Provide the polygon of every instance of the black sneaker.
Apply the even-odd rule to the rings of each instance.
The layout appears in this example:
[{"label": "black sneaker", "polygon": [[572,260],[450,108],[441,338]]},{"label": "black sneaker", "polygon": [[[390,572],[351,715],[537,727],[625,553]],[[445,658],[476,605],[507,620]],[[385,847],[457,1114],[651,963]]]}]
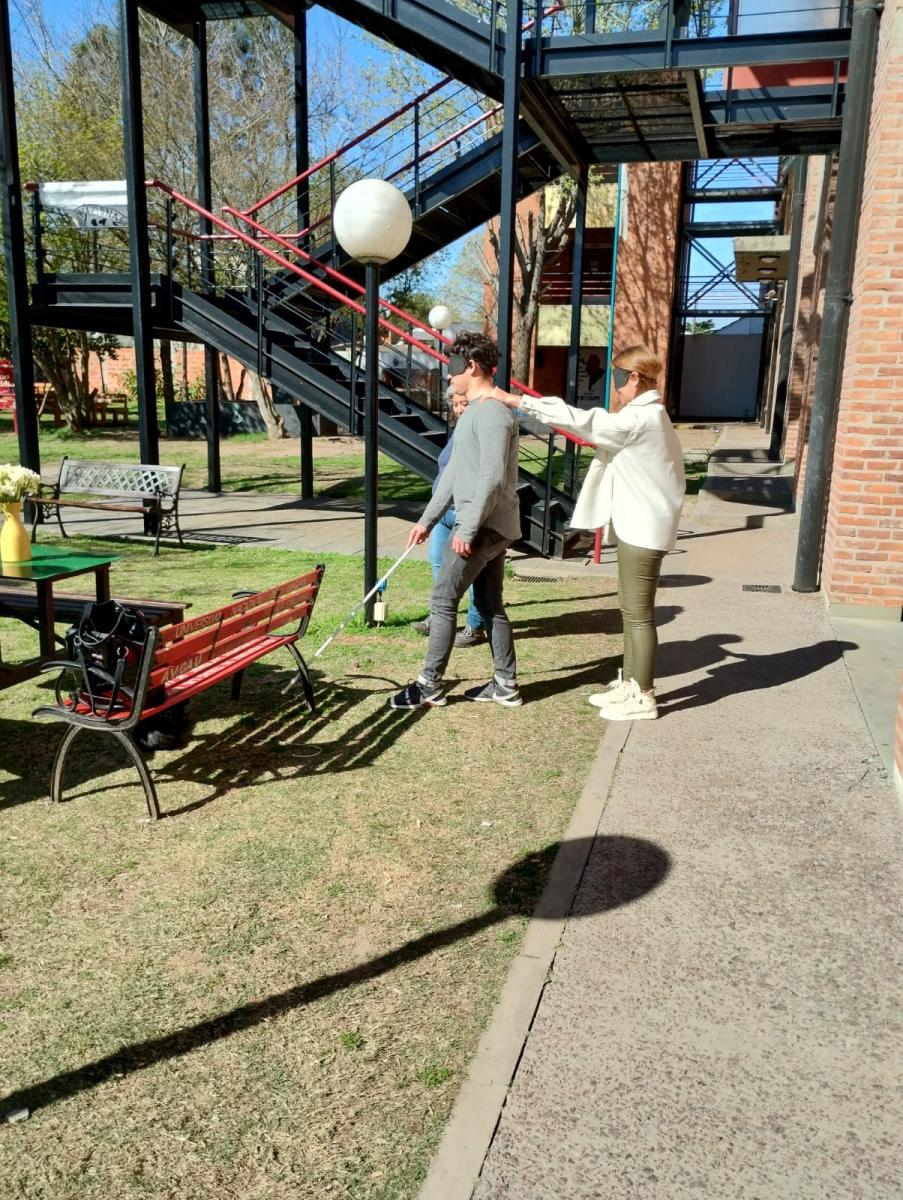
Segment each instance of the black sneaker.
[{"label": "black sneaker", "polygon": [[454,641],[454,647],[459,648],[464,648],[474,646],[483,643],[488,639],[485,631],[481,629],[477,630],[466,624],[463,629],[456,634]]},{"label": "black sneaker", "polygon": [[467,689],[464,694],[467,699],[478,702],[494,702],[509,707],[522,706],[523,700],[516,683],[503,683],[494,677],[485,686]]},{"label": "black sneaker", "polygon": [[430,632],[430,620],[429,616],[421,621],[413,622],[411,628],[416,632],[427,637]]},{"label": "black sneaker", "polygon": [[408,685],[400,692],[390,698],[387,703],[391,709],[400,710],[414,710],[423,707],[435,707],[447,705],[447,699],[443,692],[441,685],[432,684],[419,679]]}]

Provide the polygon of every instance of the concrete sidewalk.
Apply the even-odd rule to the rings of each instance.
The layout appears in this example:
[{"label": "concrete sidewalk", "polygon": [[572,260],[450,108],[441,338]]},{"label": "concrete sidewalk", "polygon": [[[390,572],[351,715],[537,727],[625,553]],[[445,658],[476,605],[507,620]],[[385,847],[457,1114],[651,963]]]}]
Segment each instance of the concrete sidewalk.
[{"label": "concrete sidewalk", "polygon": [[[601,747],[567,837],[593,849],[562,860],[529,930],[421,1194],[423,1200],[622,1200],[682,1197],[881,1198],[903,1195],[898,1037],[901,821],[898,801],[856,692],[868,693],[874,730],[892,727],[903,654],[901,626],[874,622],[863,645],[847,623],[829,622],[821,595],[801,596],[790,591],[797,531],[784,479],[753,453],[761,440],[749,427],[727,431],[677,551],[664,570],[679,612],[662,631],[658,681],[660,721],[600,727]],[[744,585],[780,587],[780,592],[743,590]]]}]

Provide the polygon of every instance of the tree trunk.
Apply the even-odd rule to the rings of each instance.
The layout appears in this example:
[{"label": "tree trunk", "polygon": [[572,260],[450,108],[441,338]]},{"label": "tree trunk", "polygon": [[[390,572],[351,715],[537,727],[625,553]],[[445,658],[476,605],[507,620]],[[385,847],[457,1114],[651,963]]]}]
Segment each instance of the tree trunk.
[{"label": "tree trunk", "polygon": [[220,353],[218,356],[218,371],[221,394],[224,401],[229,402],[234,402],[235,398],[231,375],[229,360],[227,355]]},{"label": "tree trunk", "polygon": [[275,441],[280,440],[286,436],[285,426],[282,417],[276,412],[271,391],[257,373],[250,373],[251,394],[266,425],[268,439]]},{"label": "tree trunk", "polygon": [[161,383],[165,409],[168,413],[171,406],[175,404],[175,388],[172,355],[172,345],[169,340],[160,341],[161,375]]}]

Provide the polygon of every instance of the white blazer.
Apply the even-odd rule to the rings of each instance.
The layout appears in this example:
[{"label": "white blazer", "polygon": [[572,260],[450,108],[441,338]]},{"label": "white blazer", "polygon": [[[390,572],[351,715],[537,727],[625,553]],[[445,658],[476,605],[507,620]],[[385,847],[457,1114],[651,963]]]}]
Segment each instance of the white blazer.
[{"label": "white blazer", "polygon": [[571,522],[573,528],[594,529],[611,524],[618,538],[633,546],[666,551],[675,546],[685,489],[682,446],[656,390],[649,390],[637,396],[616,414],[599,407],[584,410],[571,407],[558,397],[521,397],[520,410],[546,424],[572,431],[597,447],[579,495]]}]

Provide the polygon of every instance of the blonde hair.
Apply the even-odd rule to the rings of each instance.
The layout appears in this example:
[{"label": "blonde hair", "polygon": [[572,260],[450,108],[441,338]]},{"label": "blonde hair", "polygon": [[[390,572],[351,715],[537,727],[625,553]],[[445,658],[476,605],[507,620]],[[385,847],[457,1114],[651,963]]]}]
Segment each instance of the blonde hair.
[{"label": "blonde hair", "polygon": [[639,374],[642,390],[650,390],[655,388],[663,369],[663,363],[651,349],[645,344],[639,344],[627,348],[615,354],[612,360],[612,365]]}]

